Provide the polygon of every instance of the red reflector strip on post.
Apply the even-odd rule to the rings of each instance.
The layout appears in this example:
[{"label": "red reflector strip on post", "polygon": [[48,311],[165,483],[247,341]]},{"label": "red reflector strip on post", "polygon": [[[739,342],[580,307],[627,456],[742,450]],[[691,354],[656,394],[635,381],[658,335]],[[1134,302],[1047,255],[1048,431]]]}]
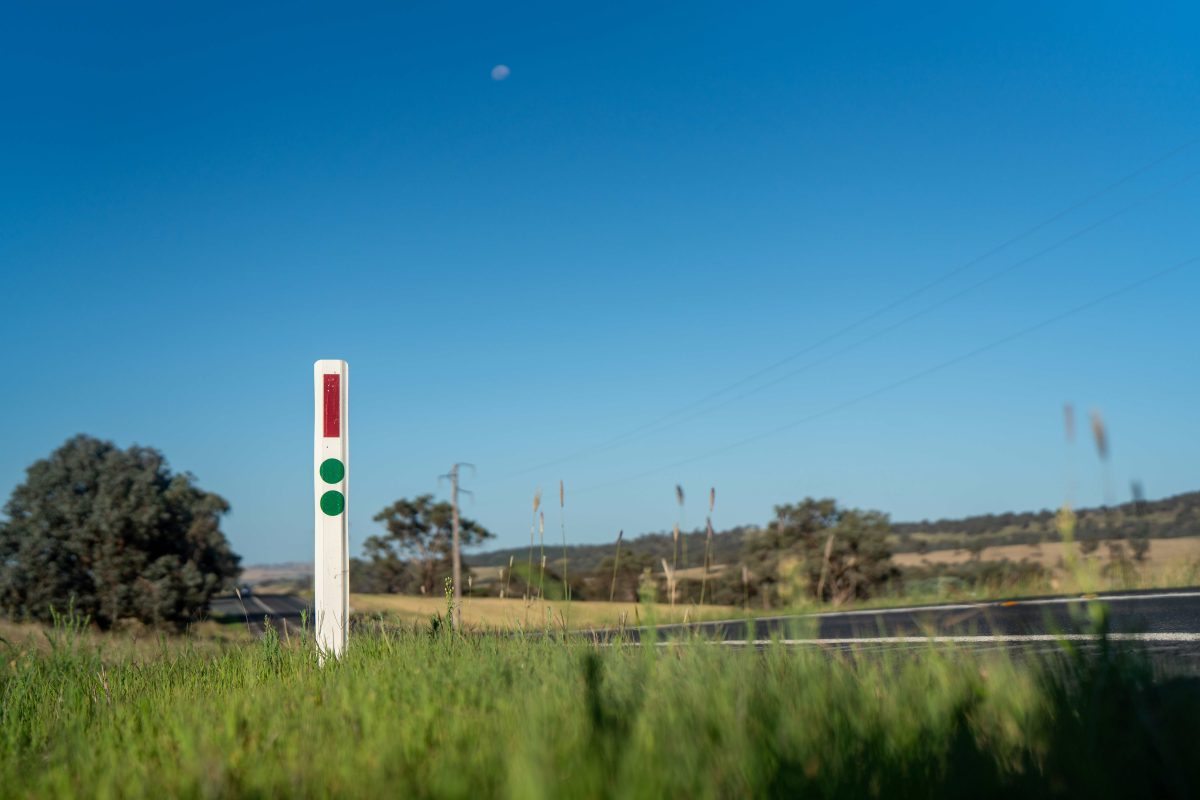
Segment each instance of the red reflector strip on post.
[{"label": "red reflector strip on post", "polygon": [[324,374],[323,404],[324,438],[340,438],[340,374]]}]

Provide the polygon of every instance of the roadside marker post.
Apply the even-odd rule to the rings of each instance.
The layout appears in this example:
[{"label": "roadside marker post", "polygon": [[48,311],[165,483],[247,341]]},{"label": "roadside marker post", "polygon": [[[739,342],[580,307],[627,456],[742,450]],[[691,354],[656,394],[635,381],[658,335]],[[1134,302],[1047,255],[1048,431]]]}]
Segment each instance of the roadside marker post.
[{"label": "roadside marker post", "polygon": [[315,524],[314,584],[314,616],[316,643],[321,656],[340,657],[346,646],[348,617],[348,410],[348,364],[340,360],[318,360],[314,365],[314,502]]}]

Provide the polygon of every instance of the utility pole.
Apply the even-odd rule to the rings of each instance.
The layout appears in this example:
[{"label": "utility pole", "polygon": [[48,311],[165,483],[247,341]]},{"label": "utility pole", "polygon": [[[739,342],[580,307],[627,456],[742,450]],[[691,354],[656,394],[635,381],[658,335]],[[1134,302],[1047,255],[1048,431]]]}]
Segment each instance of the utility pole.
[{"label": "utility pole", "polygon": [[453,626],[456,631],[461,630],[461,616],[462,594],[460,526],[459,503],[458,498],[460,490],[459,483],[459,473],[460,467],[465,466],[474,469],[473,464],[455,463],[447,475],[440,476],[451,480],[452,528],[452,577],[454,602],[453,615]]}]

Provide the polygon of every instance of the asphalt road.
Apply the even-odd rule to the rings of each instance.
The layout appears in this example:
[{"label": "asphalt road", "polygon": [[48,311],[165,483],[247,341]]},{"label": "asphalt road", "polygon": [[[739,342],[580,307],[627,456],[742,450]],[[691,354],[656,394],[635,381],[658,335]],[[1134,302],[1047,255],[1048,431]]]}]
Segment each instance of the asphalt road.
[{"label": "asphalt road", "polygon": [[264,633],[266,623],[275,626],[280,633],[299,631],[303,612],[309,608],[308,601],[296,595],[244,593],[240,596],[235,595],[219,596],[211,601],[209,613],[214,620],[227,624],[245,624],[258,634]]},{"label": "asphalt road", "polygon": [[[1098,596],[1056,597],[783,616],[678,625],[660,626],[654,630],[659,641],[696,636],[736,646],[761,646],[776,640],[792,645],[835,650],[865,651],[927,648],[931,645],[950,644],[971,649],[1004,649],[1034,653],[1059,651],[1064,640],[1083,650],[1100,646],[1093,628],[1093,615],[1104,609],[1108,617],[1109,640],[1133,643],[1153,654],[1157,661],[1178,661],[1180,666],[1200,670],[1200,589],[1107,593]],[[623,632],[624,637],[641,642],[651,630],[646,628]],[[605,640],[614,634],[607,632],[598,635]]]}]

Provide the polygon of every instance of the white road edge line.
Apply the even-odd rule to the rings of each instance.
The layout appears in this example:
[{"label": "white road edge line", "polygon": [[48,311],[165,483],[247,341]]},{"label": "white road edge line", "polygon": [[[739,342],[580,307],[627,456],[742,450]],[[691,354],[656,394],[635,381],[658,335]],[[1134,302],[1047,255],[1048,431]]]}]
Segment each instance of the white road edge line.
[{"label": "white road edge line", "polygon": [[[1105,636],[1098,634],[1024,634],[905,636],[849,638],[731,640],[713,641],[708,643],[732,646],[763,646],[777,643],[787,645],[901,644],[948,643],[1006,643],[1084,641],[1091,642],[1106,638],[1111,641],[1158,642],[1200,642],[1200,633],[1164,633],[1110,633]],[[657,646],[668,646],[683,643],[679,641],[658,641]]]},{"label": "white road edge line", "polygon": [[249,596],[253,603],[257,605],[266,615],[270,615],[274,613],[272,609],[258,597],[253,594]]}]

